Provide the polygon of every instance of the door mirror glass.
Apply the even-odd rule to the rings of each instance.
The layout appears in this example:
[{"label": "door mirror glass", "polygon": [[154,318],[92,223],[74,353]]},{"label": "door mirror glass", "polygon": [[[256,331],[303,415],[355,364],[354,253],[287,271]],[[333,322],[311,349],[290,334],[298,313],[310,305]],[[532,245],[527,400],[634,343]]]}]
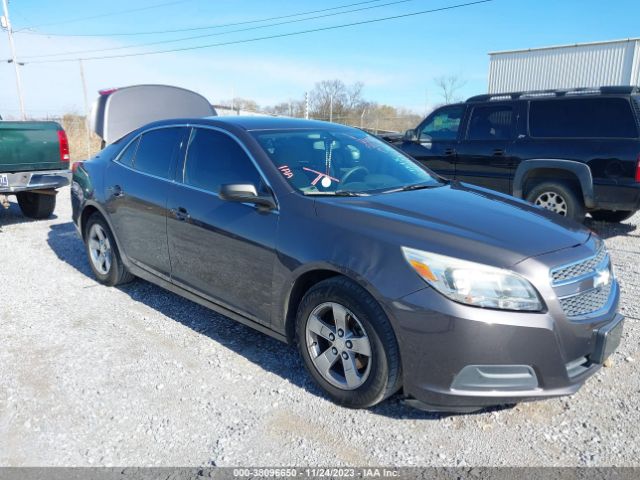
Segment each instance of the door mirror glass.
[{"label": "door mirror glass", "polygon": [[276,207],[275,202],[271,194],[266,194],[258,195],[256,186],[252,184],[223,184],[220,189],[219,195],[221,199],[228,201],[243,203],[250,203],[264,207],[268,209],[273,209]]},{"label": "door mirror glass", "polygon": [[405,133],[403,137],[403,141],[406,142],[417,142],[418,138],[415,130],[414,129],[410,129],[405,132]]}]

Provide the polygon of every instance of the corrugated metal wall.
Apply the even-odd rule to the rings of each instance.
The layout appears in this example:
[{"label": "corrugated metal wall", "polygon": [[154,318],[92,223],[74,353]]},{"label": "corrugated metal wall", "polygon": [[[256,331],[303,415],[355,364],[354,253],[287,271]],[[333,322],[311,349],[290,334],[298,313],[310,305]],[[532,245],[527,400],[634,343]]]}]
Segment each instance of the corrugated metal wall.
[{"label": "corrugated metal wall", "polygon": [[640,85],[640,40],[625,40],[625,41],[546,48],[523,51],[490,53],[489,93],[497,93],[519,91],[602,86],[609,85]]}]

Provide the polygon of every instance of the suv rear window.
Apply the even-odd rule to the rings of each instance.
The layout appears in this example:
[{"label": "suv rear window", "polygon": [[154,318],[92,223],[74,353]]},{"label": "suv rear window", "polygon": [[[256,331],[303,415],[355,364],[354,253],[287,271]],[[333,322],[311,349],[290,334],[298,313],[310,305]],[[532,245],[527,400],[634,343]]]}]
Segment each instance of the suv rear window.
[{"label": "suv rear window", "polygon": [[489,106],[474,107],[469,124],[467,138],[469,140],[507,140],[511,138],[512,128],[513,109],[509,106],[503,106],[489,105]]},{"label": "suv rear window", "polygon": [[638,138],[638,132],[629,101],[623,98],[583,98],[579,99],[543,100],[530,102],[529,128],[531,137],[552,138]]}]

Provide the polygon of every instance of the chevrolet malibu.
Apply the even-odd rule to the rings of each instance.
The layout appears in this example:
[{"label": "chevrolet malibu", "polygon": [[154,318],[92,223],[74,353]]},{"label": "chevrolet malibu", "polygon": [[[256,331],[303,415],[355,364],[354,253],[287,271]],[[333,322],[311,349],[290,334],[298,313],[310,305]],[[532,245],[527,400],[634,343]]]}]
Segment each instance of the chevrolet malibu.
[{"label": "chevrolet malibu", "polygon": [[90,265],[98,281],[111,287],[141,277],[287,343],[296,344],[307,370],[329,397],[341,405],[356,408],[371,407],[402,389],[410,404],[428,410],[470,411],[489,406],[573,394],[619,345],[624,319],[618,312],[619,290],[607,251],[600,238],[576,223],[516,199],[481,188],[442,179],[395,148],[360,130],[328,123],[292,119],[231,117],[167,120],[143,126],[111,144],[93,159],[75,165],[72,190],[73,218],[84,241]]}]

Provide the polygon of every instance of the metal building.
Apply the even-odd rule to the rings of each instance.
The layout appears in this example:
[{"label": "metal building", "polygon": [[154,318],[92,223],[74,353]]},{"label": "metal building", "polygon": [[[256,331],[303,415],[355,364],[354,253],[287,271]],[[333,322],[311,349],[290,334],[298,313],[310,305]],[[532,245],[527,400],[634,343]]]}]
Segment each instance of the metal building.
[{"label": "metal building", "polygon": [[547,47],[522,50],[490,52],[489,93],[586,87],[594,87],[614,85],[640,86],[640,38],[622,40]]}]

